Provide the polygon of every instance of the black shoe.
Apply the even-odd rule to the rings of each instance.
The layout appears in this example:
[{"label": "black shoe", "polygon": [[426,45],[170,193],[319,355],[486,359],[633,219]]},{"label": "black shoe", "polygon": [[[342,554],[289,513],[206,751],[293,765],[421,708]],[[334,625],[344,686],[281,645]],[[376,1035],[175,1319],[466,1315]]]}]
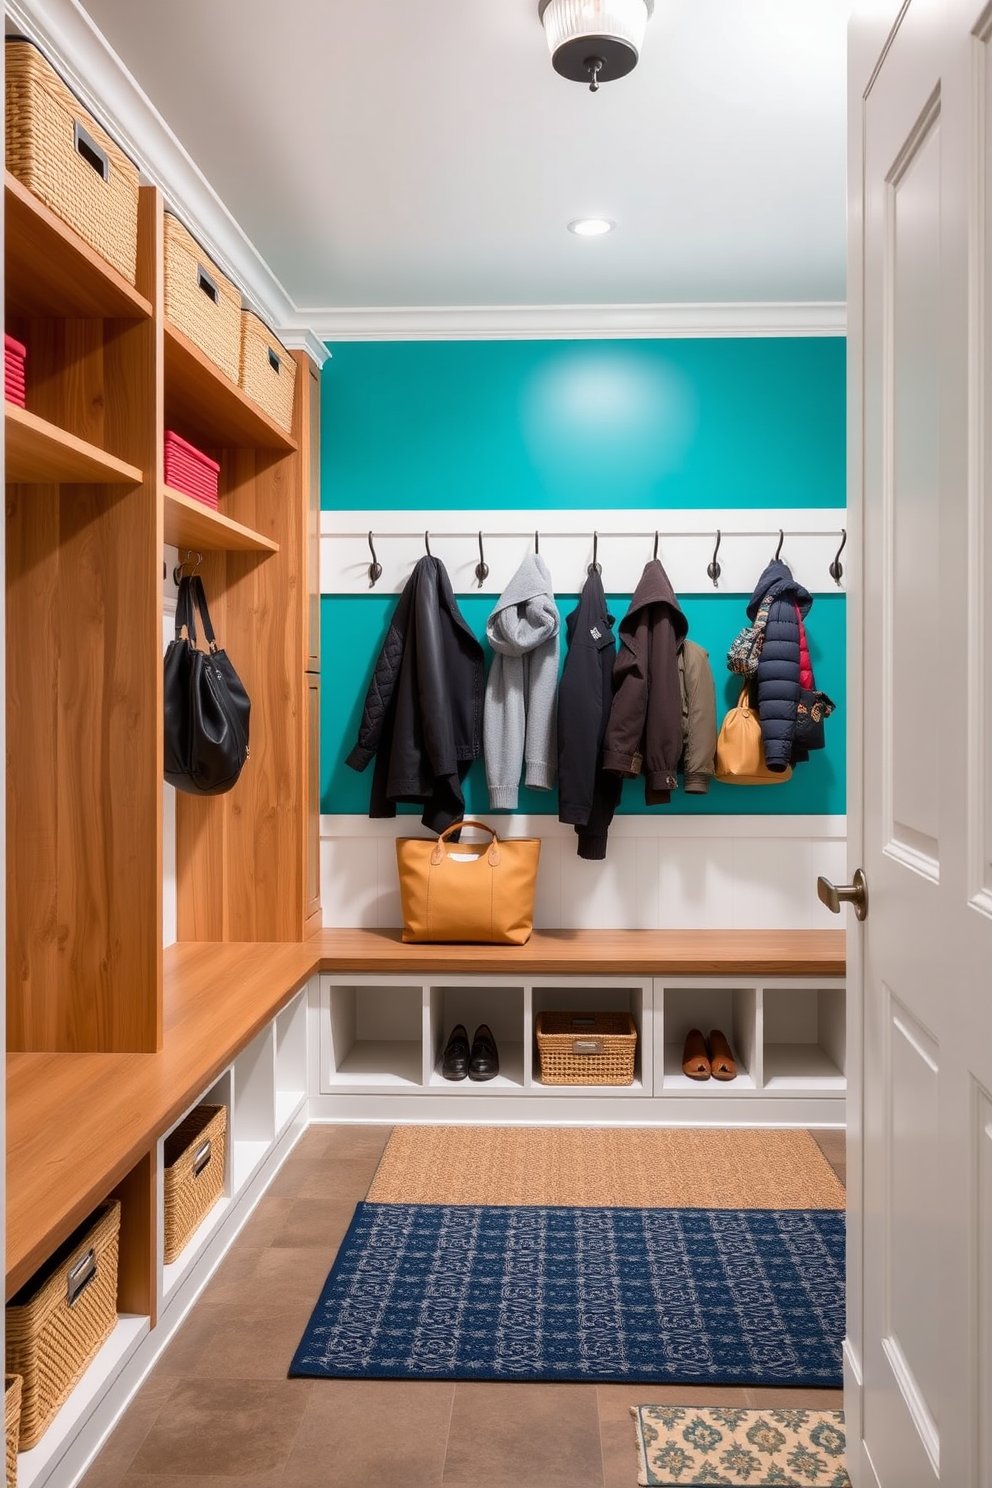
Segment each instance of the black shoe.
[{"label": "black shoe", "polygon": [[474,1081],[485,1081],[493,1078],[499,1073],[499,1057],[496,1043],[489,1026],[484,1024],[477,1027],[472,1044],[468,1068],[468,1077]]},{"label": "black shoe", "polygon": [[470,1052],[467,1031],[464,1025],[458,1024],[452,1030],[442,1056],[442,1073],[445,1078],[451,1080],[463,1080],[469,1073]]}]

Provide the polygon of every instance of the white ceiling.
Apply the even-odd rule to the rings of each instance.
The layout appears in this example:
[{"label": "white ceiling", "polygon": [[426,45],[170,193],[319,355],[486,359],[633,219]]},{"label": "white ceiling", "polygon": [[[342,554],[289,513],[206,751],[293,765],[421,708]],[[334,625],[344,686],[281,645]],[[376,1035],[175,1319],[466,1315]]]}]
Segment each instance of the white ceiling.
[{"label": "white ceiling", "polygon": [[[850,0],[657,0],[638,69],[595,94],[554,74],[534,0],[124,0],[82,0],[88,13],[184,145],[300,311],[316,320],[335,308],[844,301],[845,295],[845,36]],[[569,219],[602,214],[618,222],[609,238],[583,241],[565,230]]]}]

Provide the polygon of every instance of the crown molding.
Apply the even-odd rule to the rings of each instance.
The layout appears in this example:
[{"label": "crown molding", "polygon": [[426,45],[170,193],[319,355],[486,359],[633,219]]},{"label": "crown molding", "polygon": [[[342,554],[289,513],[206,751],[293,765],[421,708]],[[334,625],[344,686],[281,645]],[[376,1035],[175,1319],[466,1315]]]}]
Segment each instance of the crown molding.
[{"label": "crown molding", "polygon": [[331,350],[310,328],[304,328],[291,326],[280,331],[280,338],[284,346],[290,350],[303,350],[318,368],[322,368],[325,362],[331,358]]},{"label": "crown molding", "polygon": [[846,302],[743,302],[733,303],[393,307],[371,308],[313,308],[300,311],[300,317],[326,341],[505,339],[622,339],[679,337],[842,336],[846,335]]},{"label": "crown molding", "polygon": [[76,0],[6,0],[6,15],[19,32],[36,43],[74,92],[138,166],[143,182],[159,186],[169,207],[181,218],[244,297],[278,333],[283,326],[302,323],[293,301],[141,87]]}]

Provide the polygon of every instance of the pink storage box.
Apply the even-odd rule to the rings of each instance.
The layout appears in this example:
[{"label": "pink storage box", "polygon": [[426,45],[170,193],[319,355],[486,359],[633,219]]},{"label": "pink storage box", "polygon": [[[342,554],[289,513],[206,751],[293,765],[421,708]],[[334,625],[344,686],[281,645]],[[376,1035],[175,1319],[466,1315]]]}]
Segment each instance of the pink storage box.
[{"label": "pink storage box", "polygon": [[5,399],[24,408],[25,405],[25,369],[26,347],[6,332],[4,336],[5,348]]},{"label": "pink storage box", "polygon": [[218,488],[219,464],[172,431],[166,431],[164,438],[164,477],[167,485],[204,503],[215,509],[218,503]]}]

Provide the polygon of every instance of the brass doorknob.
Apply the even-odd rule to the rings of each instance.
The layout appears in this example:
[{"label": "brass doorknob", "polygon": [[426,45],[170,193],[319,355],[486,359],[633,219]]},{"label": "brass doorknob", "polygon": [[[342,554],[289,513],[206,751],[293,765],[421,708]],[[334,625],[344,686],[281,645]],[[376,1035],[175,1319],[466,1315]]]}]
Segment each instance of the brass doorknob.
[{"label": "brass doorknob", "polygon": [[866,877],[862,869],[858,868],[854,872],[852,885],[836,886],[823,876],[817,878],[817,891],[819,899],[834,913],[840,913],[842,902],[849,902],[853,905],[856,917],[860,921],[865,920],[868,910],[868,887]]}]

